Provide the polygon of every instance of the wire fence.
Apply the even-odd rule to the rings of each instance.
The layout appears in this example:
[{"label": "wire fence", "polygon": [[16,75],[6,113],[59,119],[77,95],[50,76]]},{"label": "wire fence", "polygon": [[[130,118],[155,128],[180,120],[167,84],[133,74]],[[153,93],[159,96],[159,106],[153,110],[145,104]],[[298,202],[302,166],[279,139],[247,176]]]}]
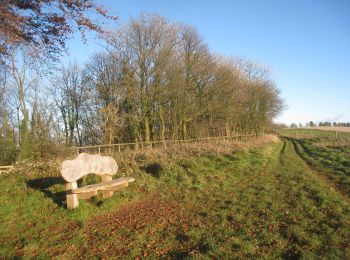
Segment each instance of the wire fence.
[{"label": "wire fence", "polygon": [[70,148],[73,149],[77,155],[83,152],[92,152],[100,154],[110,154],[119,153],[126,150],[132,150],[161,148],[165,149],[176,146],[177,147],[181,147],[187,144],[194,143],[204,143],[224,141],[246,141],[250,139],[265,135],[264,133],[253,133],[255,134],[238,135],[224,136],[210,137],[200,138],[181,140],[165,140],[145,142],[131,143],[125,143],[107,144],[86,146],[74,147]]}]

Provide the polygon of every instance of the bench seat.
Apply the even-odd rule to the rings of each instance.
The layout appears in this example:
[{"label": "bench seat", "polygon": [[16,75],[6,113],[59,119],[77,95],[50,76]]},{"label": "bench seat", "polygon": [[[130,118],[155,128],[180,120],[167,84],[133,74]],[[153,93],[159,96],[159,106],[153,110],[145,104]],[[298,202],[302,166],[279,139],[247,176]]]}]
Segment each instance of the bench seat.
[{"label": "bench seat", "polygon": [[71,192],[73,194],[87,193],[97,191],[102,191],[117,190],[119,186],[125,187],[130,182],[136,181],[135,180],[135,179],[131,177],[123,177],[116,179],[100,183],[94,184],[72,189]]}]

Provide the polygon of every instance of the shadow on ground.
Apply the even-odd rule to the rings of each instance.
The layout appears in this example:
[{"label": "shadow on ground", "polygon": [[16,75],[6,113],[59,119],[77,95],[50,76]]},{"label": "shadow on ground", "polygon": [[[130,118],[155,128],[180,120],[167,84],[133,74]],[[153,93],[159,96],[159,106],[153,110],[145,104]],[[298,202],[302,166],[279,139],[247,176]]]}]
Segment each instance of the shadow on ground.
[{"label": "shadow on ground", "polygon": [[64,205],[63,202],[65,201],[65,197],[66,193],[65,191],[54,192],[50,190],[51,187],[55,185],[61,184],[65,184],[64,180],[60,177],[43,177],[41,178],[33,179],[26,182],[27,186],[33,189],[41,191],[55,203],[61,207],[65,206]]},{"label": "shadow on ground", "polygon": [[141,166],[140,169],[141,170],[147,173],[156,178],[160,178],[161,173],[163,169],[161,165],[158,163],[153,163],[145,166]]}]

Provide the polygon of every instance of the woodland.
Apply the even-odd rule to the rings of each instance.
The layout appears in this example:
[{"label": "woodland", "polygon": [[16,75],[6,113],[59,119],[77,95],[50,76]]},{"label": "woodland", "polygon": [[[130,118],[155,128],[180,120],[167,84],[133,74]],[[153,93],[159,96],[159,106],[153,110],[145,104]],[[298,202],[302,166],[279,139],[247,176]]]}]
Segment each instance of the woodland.
[{"label": "woodland", "polygon": [[[152,141],[172,140],[241,134],[258,133],[269,129],[273,120],[284,108],[270,68],[248,60],[222,55],[211,51],[203,36],[191,25],[174,23],[159,15],[144,13],[119,26],[115,25],[114,30],[106,31],[98,22],[85,15],[87,11],[93,11],[103,18],[113,22],[117,18],[110,16],[100,7],[88,1],[60,1],[2,1],[1,6],[1,24],[0,103],[0,162],[4,164],[30,159],[38,159],[54,155],[60,150],[68,147],[100,144],[135,143],[135,149],[146,146]],[[67,52],[65,42],[78,30],[83,36],[92,31],[105,42],[104,50],[96,53],[84,64],[77,62],[79,53],[69,54],[71,62],[61,63],[61,59]]]}]

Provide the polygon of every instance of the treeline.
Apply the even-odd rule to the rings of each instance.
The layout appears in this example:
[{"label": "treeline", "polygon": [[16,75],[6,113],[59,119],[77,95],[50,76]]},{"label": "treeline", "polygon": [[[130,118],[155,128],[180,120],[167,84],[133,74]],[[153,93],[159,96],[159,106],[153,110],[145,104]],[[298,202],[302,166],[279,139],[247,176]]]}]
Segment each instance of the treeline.
[{"label": "treeline", "polygon": [[319,121],[318,126],[339,126],[346,127],[350,127],[350,122],[320,122]]},{"label": "treeline", "polygon": [[350,127],[350,122],[333,122],[333,126],[337,126]]},{"label": "treeline", "polygon": [[73,63],[64,66],[50,75],[42,73],[42,59],[34,61],[33,48],[18,48],[11,51],[6,64],[2,67],[1,96],[1,149],[0,161],[5,162],[20,159],[42,157],[58,146],[66,146],[124,142],[133,142],[143,146],[149,144],[153,140],[174,140],[212,136],[260,132],[269,127],[273,120],[280,112],[283,106],[279,93],[273,82],[269,70],[252,62],[216,55],[211,52],[204,40],[192,26],[171,23],[159,15],[141,15],[123,26],[118,31],[104,35],[107,45],[106,51],[96,54],[84,65]]}]

